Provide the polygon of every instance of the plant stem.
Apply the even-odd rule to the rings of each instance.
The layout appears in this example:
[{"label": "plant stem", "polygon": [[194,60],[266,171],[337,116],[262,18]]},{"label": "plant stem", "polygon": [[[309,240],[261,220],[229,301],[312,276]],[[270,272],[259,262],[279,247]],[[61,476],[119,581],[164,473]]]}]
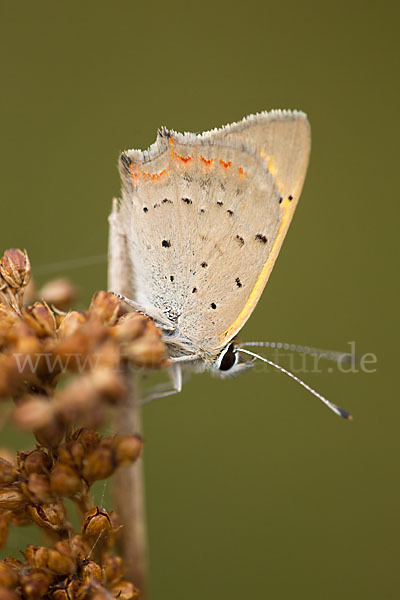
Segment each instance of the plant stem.
[{"label": "plant stem", "polygon": [[[147,596],[147,543],[145,501],[145,494],[142,457],[137,462],[116,472],[114,493],[116,502],[116,509],[121,521],[122,526],[119,538],[120,551],[125,565],[125,576],[133,582],[141,591],[141,600],[145,600]],[[124,434],[141,433],[141,416],[138,401],[136,376],[127,368],[126,377],[129,390],[126,402],[116,412],[116,419],[115,423],[118,434]]]}]

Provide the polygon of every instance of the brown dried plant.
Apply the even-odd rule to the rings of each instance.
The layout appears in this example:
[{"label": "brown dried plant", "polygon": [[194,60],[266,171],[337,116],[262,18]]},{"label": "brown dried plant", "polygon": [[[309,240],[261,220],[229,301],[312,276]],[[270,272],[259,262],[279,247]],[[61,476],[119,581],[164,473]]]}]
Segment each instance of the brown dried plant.
[{"label": "brown dried plant", "polygon": [[[42,530],[46,543],[42,546],[28,545],[22,552],[23,561],[10,557],[0,562],[0,600],[28,599],[78,600],[111,598],[130,599],[139,598],[140,593],[134,583],[125,579],[123,559],[112,552],[121,528],[118,515],[94,504],[91,488],[94,482],[108,478],[118,469],[134,462],[139,458],[144,441],[134,433],[102,437],[97,430],[106,423],[111,411],[116,411],[127,396],[129,385],[129,368],[158,368],[168,364],[160,332],[149,318],[137,313],[124,314],[119,299],[103,291],[95,293],[87,312],[63,312],[53,305],[64,307],[75,298],[75,289],[65,280],[50,282],[37,295],[43,299],[27,306],[23,301],[35,295],[30,282],[30,265],[27,253],[11,248],[0,258],[0,401],[13,400],[11,417],[15,425],[34,434],[37,442],[35,449],[17,452],[14,461],[10,454],[0,460],[0,547],[6,547],[9,527],[34,524]],[[69,521],[65,498],[69,498],[78,510],[81,522],[80,531],[76,531]]]}]

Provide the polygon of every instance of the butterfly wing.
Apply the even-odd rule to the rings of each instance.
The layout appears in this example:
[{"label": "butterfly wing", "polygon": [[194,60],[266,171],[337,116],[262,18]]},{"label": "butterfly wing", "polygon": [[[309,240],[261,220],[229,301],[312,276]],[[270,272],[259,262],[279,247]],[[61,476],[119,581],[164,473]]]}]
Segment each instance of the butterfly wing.
[{"label": "butterfly wing", "polygon": [[308,122],[302,113],[274,112],[250,117],[239,123],[199,135],[161,131],[155,144],[147,152],[129,151],[121,156],[123,195],[119,215],[120,223],[125,233],[130,260],[133,265],[137,300],[141,304],[161,311],[175,324],[181,338],[187,340],[192,349],[212,356],[235,335],[250,315],[261,294],[280,248],[303,184],[309,154],[310,138]]}]

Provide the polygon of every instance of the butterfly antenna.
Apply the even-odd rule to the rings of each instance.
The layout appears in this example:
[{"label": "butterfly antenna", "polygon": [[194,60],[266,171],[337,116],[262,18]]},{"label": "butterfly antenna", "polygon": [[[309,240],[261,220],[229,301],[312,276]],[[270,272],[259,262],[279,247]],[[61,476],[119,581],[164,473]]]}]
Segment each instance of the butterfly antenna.
[{"label": "butterfly antenna", "polygon": [[308,346],[278,342],[271,342],[266,341],[262,342],[244,342],[239,344],[238,347],[262,347],[272,349],[286,350],[293,352],[314,356],[338,363],[340,361],[344,360],[348,361],[351,360],[351,354],[343,352],[327,350]]},{"label": "butterfly antenna", "polygon": [[262,361],[266,363],[280,371],[295,381],[320,400],[330,409],[336,414],[348,420],[352,420],[352,415],[347,411],[341,408],[327,399],[295,375],[281,366],[266,358],[256,354],[248,350],[239,347],[238,350],[239,352],[244,353]]}]

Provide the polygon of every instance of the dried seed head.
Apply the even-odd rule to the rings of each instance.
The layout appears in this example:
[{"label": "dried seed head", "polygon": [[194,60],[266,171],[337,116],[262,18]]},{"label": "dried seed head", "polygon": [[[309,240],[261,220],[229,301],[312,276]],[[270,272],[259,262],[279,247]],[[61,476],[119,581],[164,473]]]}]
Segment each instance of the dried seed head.
[{"label": "dried seed head", "polygon": [[86,559],[83,563],[80,570],[80,576],[83,582],[87,583],[91,581],[95,578],[100,582],[102,581],[102,571],[100,566],[96,562]]},{"label": "dried seed head", "polygon": [[138,435],[127,435],[125,436],[119,436],[115,438],[113,444],[115,461],[118,466],[135,462],[139,458],[143,445],[143,439]]},{"label": "dried seed head", "polygon": [[65,433],[65,425],[58,420],[60,419],[56,419],[52,422],[45,426],[35,430],[34,431],[35,436],[40,445],[47,447],[45,448],[55,449],[58,447],[64,437]]},{"label": "dried seed head", "polygon": [[74,441],[63,443],[58,449],[58,458],[60,463],[68,465],[74,469],[80,470],[82,467],[85,451],[83,446],[80,442]]},{"label": "dried seed head", "polygon": [[30,544],[26,547],[25,556],[27,562],[31,567],[40,568],[46,568],[47,565],[48,553],[49,552],[47,548]]},{"label": "dried seed head", "polygon": [[38,449],[34,449],[36,450],[18,452],[17,455],[18,466],[21,472],[26,476],[28,476],[32,473],[48,473],[51,468],[52,464],[52,460],[49,455],[44,452],[45,451]]},{"label": "dried seed head", "polygon": [[135,340],[143,334],[146,328],[149,318],[139,313],[127,313],[120,318],[115,326],[111,330],[112,336],[119,342],[129,342]]},{"label": "dried seed head", "polygon": [[112,450],[109,448],[100,446],[94,450],[84,459],[83,470],[82,474],[84,478],[90,485],[95,481],[104,479],[110,476],[115,471],[115,464]]},{"label": "dried seed head", "polygon": [[1,587],[0,588],[0,600],[20,600],[21,596],[16,591],[9,589]]},{"label": "dried seed head", "polygon": [[8,535],[8,522],[6,517],[4,514],[0,514],[0,549],[5,547],[7,541]]},{"label": "dried seed head", "polygon": [[91,375],[87,374],[76,378],[68,385],[61,390],[55,397],[53,404],[56,408],[58,414],[64,423],[74,424],[87,417],[95,416],[95,412],[98,407],[99,399],[97,391],[93,383]]},{"label": "dried seed head", "polygon": [[106,553],[103,559],[102,567],[103,573],[103,577],[104,581],[108,584],[114,584],[118,582],[122,578],[123,572],[123,565],[121,557]]},{"label": "dried seed head", "polygon": [[53,313],[47,305],[40,302],[34,302],[36,303],[24,309],[22,315],[24,320],[39,337],[54,336],[57,328],[56,320]]},{"label": "dried seed head", "polygon": [[33,521],[40,527],[47,528],[56,531],[64,531],[68,528],[68,524],[66,521],[66,512],[64,504],[60,501],[41,505],[28,505],[27,510]]},{"label": "dried seed head", "polygon": [[46,570],[34,568],[23,572],[20,575],[20,586],[25,598],[28,600],[39,600],[45,596],[51,583],[52,577]]},{"label": "dried seed head", "polygon": [[112,325],[116,322],[120,306],[120,300],[113,294],[103,291],[99,291],[94,294],[88,312],[90,319],[97,320],[106,325]]},{"label": "dried seed head", "polygon": [[26,399],[18,404],[13,414],[14,421],[17,426],[23,429],[31,431],[50,425],[54,422],[55,412],[53,407],[49,400],[44,397],[33,396]]},{"label": "dried seed head", "polygon": [[87,322],[87,314],[75,311],[72,311],[65,316],[62,320],[59,326],[58,331],[59,336],[63,338],[73,335],[76,332],[81,328],[83,324]]},{"label": "dried seed head", "polygon": [[50,486],[50,482],[48,476],[43,474],[33,473],[29,475],[28,481],[21,484],[22,489],[31,502],[35,504],[40,503],[48,503],[52,502],[54,498]]},{"label": "dried seed head", "polygon": [[120,401],[126,395],[127,389],[122,377],[121,374],[117,373],[115,369],[101,367],[94,370],[91,375],[93,384],[98,394],[102,396],[106,401],[114,403]]},{"label": "dried seed head", "polygon": [[75,431],[73,435],[73,439],[81,444],[86,452],[90,451],[99,445],[100,441],[100,437],[97,431],[85,427],[81,427]]},{"label": "dried seed head", "polygon": [[134,586],[132,582],[126,581],[121,581],[114,585],[111,590],[114,597],[120,600],[136,600],[140,597],[140,593],[139,589]]},{"label": "dried seed head", "polygon": [[128,344],[125,349],[125,353],[127,358],[135,363],[136,365],[149,368],[154,367],[160,367],[165,365],[166,347],[161,340],[161,333],[150,319],[146,324],[146,329],[142,336],[133,342]]},{"label": "dried seed head", "polygon": [[51,600],[70,600],[76,596],[74,595],[70,595],[68,590],[69,584],[69,577],[63,581],[59,582],[52,586],[51,591]]},{"label": "dried seed head", "polygon": [[50,474],[50,484],[52,492],[57,495],[68,497],[72,496],[80,491],[82,487],[82,480],[74,469],[70,466],[65,464],[59,463],[52,470]]},{"label": "dried seed head", "polygon": [[29,282],[31,270],[28,256],[26,252],[22,252],[21,250],[12,248],[6,251],[0,261],[0,274],[6,282],[11,288],[19,289],[25,287]]},{"label": "dried seed head", "polygon": [[72,552],[70,544],[68,540],[62,540],[64,541],[57,542],[53,548],[49,549],[48,554],[47,566],[51,571],[57,575],[71,575],[75,573],[76,569],[76,562]]},{"label": "dried seed head", "polygon": [[108,533],[112,528],[110,517],[107,511],[98,507],[96,507],[84,515],[82,526],[82,533],[86,536],[91,538],[93,537],[97,537],[102,534]]},{"label": "dried seed head", "polygon": [[77,534],[72,537],[70,541],[71,547],[72,552],[75,557],[82,561],[86,559],[91,549],[92,545],[82,534]]},{"label": "dried seed head", "polygon": [[0,485],[6,485],[10,484],[14,482],[18,479],[18,472],[14,465],[2,458],[0,458]]},{"label": "dried seed head", "polygon": [[22,509],[26,505],[28,501],[26,497],[19,486],[12,486],[8,487],[0,488],[0,510],[3,511],[8,510],[13,511],[17,511]]},{"label": "dried seed head", "polygon": [[95,579],[91,579],[93,581],[83,584],[77,588],[75,596],[76,600],[115,600],[115,597],[99,582]]},{"label": "dried seed head", "polygon": [[77,297],[77,288],[66,278],[59,278],[50,281],[41,288],[38,294],[47,304],[56,306],[61,309],[70,307],[75,301]]},{"label": "dried seed head", "polygon": [[10,565],[5,563],[4,561],[0,561],[0,586],[11,589],[17,587],[18,583],[18,572],[14,567]]}]

